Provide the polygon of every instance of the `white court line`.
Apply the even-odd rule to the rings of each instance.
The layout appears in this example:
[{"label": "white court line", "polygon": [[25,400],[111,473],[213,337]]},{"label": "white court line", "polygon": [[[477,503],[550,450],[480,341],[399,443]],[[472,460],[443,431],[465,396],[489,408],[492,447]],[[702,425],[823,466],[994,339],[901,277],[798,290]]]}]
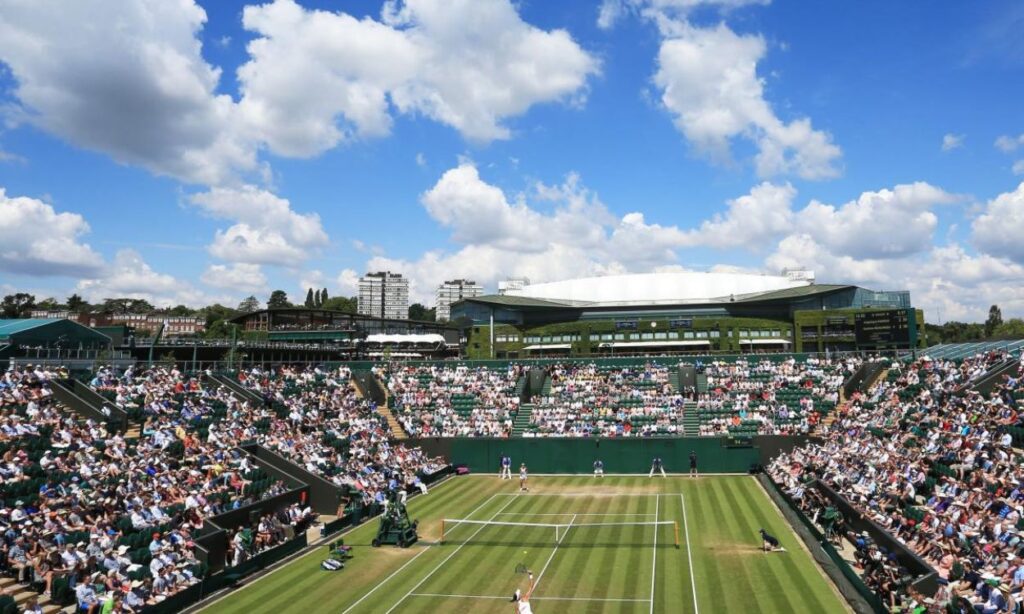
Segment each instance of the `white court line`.
[{"label": "white court line", "polygon": [[[230,589],[218,596],[214,597],[215,593],[196,604],[197,612],[207,609],[221,601],[238,594],[243,590],[247,590],[255,584],[274,575],[277,571],[281,571],[295,562],[319,551],[322,545],[343,537],[365,526],[371,521],[379,517],[379,515],[368,518],[365,522],[346,528],[339,533],[321,537],[319,540],[310,544],[302,551],[279,561],[264,570],[263,574],[253,579],[238,590]],[[435,486],[428,492],[435,492],[440,487],[447,483],[454,483],[454,473],[433,484]],[[410,498],[417,501],[421,495],[417,495]]]},{"label": "white court line", "polygon": [[[572,597],[531,597],[531,601],[577,601],[600,602],[648,602],[650,599],[642,598],[604,598]],[[510,599],[506,596],[476,595],[454,594],[422,593],[413,593],[408,596],[415,597],[455,598],[472,599],[482,599],[507,601]]]},{"label": "white court line", "polygon": [[[635,602],[646,603],[651,600],[643,599],[619,599],[599,597],[531,597],[528,601],[581,601],[604,602]],[[508,596],[486,595],[449,595],[442,593],[414,593],[409,597],[440,597],[446,599],[489,599],[503,601],[509,601]]]},{"label": "white court line", "polygon": [[573,516],[561,537],[556,542],[554,549],[543,567],[531,589],[531,596],[536,589],[557,551],[558,547],[564,539],[569,529],[576,518],[576,515]]},{"label": "white court line", "polygon": [[[346,614],[367,598],[371,594],[412,563],[420,556],[428,551],[432,547],[438,544],[430,544],[395,571],[380,582],[358,600],[348,607],[342,614]],[[493,494],[479,506],[470,512],[468,516],[471,516],[488,504],[496,497],[502,493]]]},{"label": "white court line", "polygon": [[[396,608],[417,589],[438,571],[441,567],[464,547],[466,543],[484,529],[488,525],[482,525],[461,544],[435,567],[432,571],[411,589],[400,600],[387,610],[386,614],[390,614]],[[516,500],[517,495],[513,495],[509,499],[489,520],[493,520],[509,505]]]},{"label": "white court line", "polygon": [[[684,493],[606,493],[591,491],[584,491],[582,492],[557,492],[545,493],[533,492],[520,494],[517,496],[526,497],[581,497],[604,498],[642,497],[659,496],[676,496]],[[512,493],[498,493],[501,494],[514,494]]]},{"label": "white court line", "polygon": [[[655,531],[654,542],[654,546],[652,558],[652,574],[650,604],[650,612],[653,614],[654,610],[656,573],[656,564],[657,546],[658,530],[656,527]],[[660,508],[660,496],[656,496],[656,504],[655,521],[657,521]]]},{"label": "white court line", "polygon": [[688,533],[687,517],[686,513],[684,496],[680,494],[680,498],[682,507],[684,523],[684,530],[689,566],[689,576],[690,574],[694,606],[694,614],[699,614],[696,586],[695,583],[695,571],[692,562],[691,548]]},{"label": "white court line", "polygon": [[655,516],[655,514],[645,513],[647,514],[637,513],[575,513],[571,512],[561,513],[541,513],[519,512],[503,512],[499,515],[522,516],[619,516],[642,517],[646,517]]}]

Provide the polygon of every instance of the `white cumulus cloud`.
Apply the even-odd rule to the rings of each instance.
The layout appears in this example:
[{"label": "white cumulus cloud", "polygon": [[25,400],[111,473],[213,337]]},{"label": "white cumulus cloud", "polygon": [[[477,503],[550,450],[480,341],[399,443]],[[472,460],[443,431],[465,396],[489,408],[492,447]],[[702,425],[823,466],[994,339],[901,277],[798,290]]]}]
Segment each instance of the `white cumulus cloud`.
[{"label": "white cumulus cloud", "polygon": [[51,205],[39,200],[27,197],[8,197],[4,189],[0,187],[0,270],[15,274],[45,276],[65,275],[70,276],[93,275],[103,268],[103,258],[87,244],[79,239],[90,231],[89,226],[83,217],[77,213],[57,212]]},{"label": "white cumulus cloud", "polygon": [[294,266],[309,258],[315,250],[327,244],[328,238],[317,213],[300,214],[292,210],[290,202],[268,191],[249,185],[236,188],[216,188],[189,196],[189,202],[212,217],[237,222],[226,230],[219,230],[209,248],[210,253],[229,262]]},{"label": "white cumulus cloud", "polygon": [[117,252],[113,261],[104,267],[99,276],[80,280],[74,289],[91,302],[99,302],[107,298],[127,298],[144,299],[159,307],[163,307],[181,304],[195,306],[207,304],[211,301],[211,297],[197,290],[190,284],[171,275],[157,272],[147,263],[137,251],[130,249],[124,249]]},{"label": "white cumulus cloud", "polygon": [[353,136],[376,137],[389,133],[395,112],[423,116],[453,127],[470,140],[487,141],[511,136],[507,122],[537,104],[557,101],[576,103],[585,97],[588,77],[599,73],[599,62],[562,29],[544,30],[524,22],[510,0],[415,0],[383,2],[380,19],[354,17],[345,13],[306,9],[292,0],[245,6],[241,25],[255,36],[247,45],[247,58],[237,71],[240,99],[220,93],[222,70],[203,59],[201,38],[208,14],[193,0],[140,0],[126,3],[103,0],[9,0],[0,9],[0,61],[11,70],[15,100],[9,113],[77,146],[104,153],[116,160],[198,185],[232,185],[270,172],[258,155],[262,148],[283,156],[308,157],[325,151]]},{"label": "white cumulus cloud", "polygon": [[1020,183],[1015,190],[1001,194],[988,202],[983,213],[976,218],[972,225],[972,242],[977,249],[988,254],[1009,258],[1020,263],[1024,263],[1024,183]]},{"label": "white cumulus cloud", "polygon": [[203,273],[200,278],[203,283],[209,286],[224,289],[250,293],[267,289],[267,279],[259,265],[242,263],[236,263],[232,265],[213,264],[209,266]]},{"label": "white cumulus cloud", "polygon": [[728,201],[726,212],[717,214],[702,223],[699,228],[688,232],[689,240],[693,245],[703,245],[720,248],[744,247],[748,249],[757,249],[793,229],[794,219],[792,204],[797,192],[791,184],[777,185],[765,182],[752,188],[749,194]]},{"label": "white cumulus cloud", "polygon": [[291,0],[277,0],[273,3],[245,7],[242,24],[259,36],[248,45],[251,58],[238,72],[243,96],[241,106],[249,124],[258,128],[263,139],[279,154],[310,157],[354,136],[371,137],[389,133],[393,111],[422,115],[453,127],[470,140],[481,141],[509,138],[511,132],[505,122],[539,103],[571,100],[584,94],[587,78],[599,71],[599,62],[579,46],[565,30],[542,30],[523,21],[510,0],[413,0],[385,2],[380,21],[369,18],[357,19],[345,13],[305,9]]},{"label": "white cumulus cloud", "polygon": [[960,135],[948,133],[943,136],[941,150],[944,152],[952,151],[963,146],[965,135]]},{"label": "white cumulus cloud", "polygon": [[730,161],[732,140],[739,138],[746,139],[756,146],[755,166],[759,175],[764,177],[782,174],[795,174],[806,179],[827,179],[839,174],[838,162],[842,152],[828,133],[813,128],[810,119],[802,117],[786,122],[778,117],[765,97],[763,80],[757,75],[757,66],[766,53],[766,43],[760,35],[738,35],[723,22],[714,27],[700,28],[685,21],[659,21],[664,38],[659,50],[654,81],[661,92],[661,102],[674,117],[675,125],[698,151],[720,162]]},{"label": "white cumulus cloud", "polygon": [[649,270],[653,267],[676,262],[675,250],[687,244],[687,236],[680,228],[648,222],[641,212],[630,212],[618,218],[583,183],[579,176],[571,173],[559,185],[535,184],[529,194],[511,198],[501,189],[484,181],[473,163],[464,162],[457,167],[446,171],[421,200],[428,213],[443,227],[450,229],[452,240],[460,246],[453,251],[432,250],[415,259],[404,259],[378,255],[368,260],[367,269],[400,271],[410,277],[412,300],[432,304],[434,288],[445,279],[460,277],[472,279],[489,287],[507,276],[525,276],[536,282],[578,276]]},{"label": "white cumulus cloud", "polygon": [[156,173],[204,184],[218,183],[239,170],[249,171],[257,168],[255,148],[242,131],[231,97],[216,93],[221,71],[203,60],[198,35],[206,21],[205,11],[191,0],[150,0],[124,3],[101,0],[9,0],[0,8],[0,60],[9,67],[15,81],[14,93],[23,112],[20,116],[45,130],[78,146],[105,153],[121,163],[138,165]]}]

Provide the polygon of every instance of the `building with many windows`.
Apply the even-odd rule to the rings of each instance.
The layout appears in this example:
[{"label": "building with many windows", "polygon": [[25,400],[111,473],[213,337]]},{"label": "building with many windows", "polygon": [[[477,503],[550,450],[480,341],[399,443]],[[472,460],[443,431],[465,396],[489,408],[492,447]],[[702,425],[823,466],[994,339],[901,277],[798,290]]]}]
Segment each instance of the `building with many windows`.
[{"label": "building with many windows", "polygon": [[468,358],[514,358],[551,356],[780,351],[812,352],[869,350],[890,351],[923,346],[923,313],[913,308],[908,291],[876,291],[851,285],[815,283],[813,273],[786,271],[782,276],[693,272],[613,275],[526,285],[497,295],[483,295],[464,299],[451,306],[451,317],[471,320],[466,351]]},{"label": "building with many windows", "polygon": [[38,319],[68,319],[90,327],[129,326],[139,335],[153,335],[163,325],[163,336],[195,335],[205,332],[205,318],[197,316],[168,315],[159,313],[95,312],[81,312],[66,310],[33,310],[29,316]]},{"label": "building with many windows", "polygon": [[456,279],[444,282],[436,289],[436,319],[439,321],[446,321],[451,319],[451,305],[456,302],[463,299],[479,296],[483,294],[483,287],[472,280]]},{"label": "building with many windows", "polygon": [[358,313],[364,315],[386,319],[408,319],[409,299],[409,280],[400,274],[385,271],[373,273],[368,273],[361,278],[359,282]]}]

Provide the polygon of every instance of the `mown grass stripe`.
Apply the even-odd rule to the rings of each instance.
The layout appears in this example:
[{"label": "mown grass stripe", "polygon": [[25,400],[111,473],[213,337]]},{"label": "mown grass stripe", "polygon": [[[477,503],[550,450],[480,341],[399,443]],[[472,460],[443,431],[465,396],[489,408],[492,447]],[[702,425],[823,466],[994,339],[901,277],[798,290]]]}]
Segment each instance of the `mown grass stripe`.
[{"label": "mown grass stripe", "polygon": [[694,548],[695,570],[699,592],[708,601],[709,611],[725,611],[728,604],[723,582],[723,571],[717,559],[707,551],[706,543],[708,538],[717,536],[716,525],[722,514],[712,494],[712,482],[702,480],[700,490],[696,489],[691,499],[696,501],[700,512],[699,530],[694,533],[691,544]]},{"label": "mown grass stripe", "polygon": [[[777,514],[769,514],[767,508],[771,504],[755,481],[751,480],[745,481],[741,494],[746,507],[757,520],[759,525],[767,528],[780,539],[787,551],[785,555],[772,558],[769,562],[775,573],[776,587],[787,579],[795,585],[792,596],[800,601],[810,611],[826,611],[826,606],[810,581],[816,571],[813,560],[807,561],[807,556],[797,556],[805,554],[793,538],[792,530],[781,522]],[[761,501],[759,505],[755,500],[755,493]],[[807,565],[800,565],[798,561],[804,561]],[[824,585],[817,583],[819,587]]]},{"label": "mown grass stripe", "polygon": [[[438,532],[440,517],[490,518],[508,502],[507,512],[566,515],[501,517],[497,520],[567,522],[573,514],[654,514],[658,493],[672,493],[661,498],[659,519],[681,521],[686,509],[691,551],[684,551],[686,538],[678,551],[674,549],[672,527],[632,527],[572,528],[554,555],[539,588],[534,610],[572,614],[587,612],[615,613],[692,612],[695,586],[700,613],[742,612],[840,611],[842,605],[804,550],[789,547],[795,537],[750,478],[716,476],[692,480],[685,478],[610,477],[600,480],[585,476],[534,477],[531,494],[514,498],[518,485],[487,476],[455,479],[450,489],[442,487],[410,503],[410,514],[421,519],[421,534],[427,539]],[[384,612],[420,582],[414,593],[431,592],[438,597],[410,597],[394,608],[394,614],[439,610],[454,614],[501,610],[516,582],[525,587],[525,578],[511,571],[526,548],[529,564],[537,572],[554,550],[554,529],[488,527],[438,570],[433,577],[423,582],[464,540],[412,552],[364,547],[377,531],[374,521],[346,535],[346,543],[356,544],[357,557],[344,572],[328,573],[318,569],[325,549],[298,560],[214,606],[211,611],[238,614],[259,611],[342,613],[375,586],[381,587],[353,608],[351,613]],[[760,543],[755,531],[762,525],[776,533],[791,552],[780,556],[731,552],[737,546],[753,549]],[[577,522],[653,520],[654,516],[640,517],[577,517]],[[658,562],[653,603],[617,600],[650,597],[652,557]],[[444,597],[448,594],[479,595],[481,599]],[[402,571],[395,571],[419,553],[423,553]],[[470,534],[479,527],[466,526],[456,530]],[[542,597],[566,598],[570,601],[546,601]],[[659,530],[656,551],[651,537]],[[380,586],[381,581],[395,572],[392,579]],[[770,593],[786,590],[781,598]]]},{"label": "mown grass stripe", "polygon": [[755,511],[749,503],[742,506],[736,494],[737,488],[742,488],[737,479],[723,482],[723,493],[730,507],[737,511],[733,516],[739,527],[737,541],[745,551],[749,543],[750,554],[741,553],[737,555],[740,560],[752,591],[771,603],[776,611],[795,611],[786,590],[772,590],[786,584],[780,582],[772,568],[771,561],[766,558],[775,555],[756,551],[755,548],[760,545],[758,531],[760,527],[753,515]]}]

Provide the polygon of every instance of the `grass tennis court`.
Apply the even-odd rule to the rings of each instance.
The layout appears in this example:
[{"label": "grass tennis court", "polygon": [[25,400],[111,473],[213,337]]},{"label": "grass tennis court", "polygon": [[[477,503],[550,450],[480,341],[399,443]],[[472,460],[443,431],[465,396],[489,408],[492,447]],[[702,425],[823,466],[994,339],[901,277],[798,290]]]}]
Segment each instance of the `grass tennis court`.
[{"label": "grass tennis court", "polygon": [[[327,547],[294,561],[215,602],[204,611],[212,613],[283,612],[511,612],[511,592],[527,586],[527,576],[515,573],[516,565],[525,563],[538,579],[531,605],[537,614],[676,612],[840,612],[849,610],[754,479],[744,476],[646,478],[642,477],[531,477],[531,492],[518,494],[518,484],[487,475],[449,479],[425,496],[410,500],[410,516],[420,520],[421,543],[408,549],[369,547],[376,530],[375,519],[345,536],[346,543],[354,546],[355,557],[343,571],[329,572],[319,569]],[[780,539],[787,552],[762,554],[757,530],[763,527]],[[446,522],[444,543],[440,543],[442,518],[489,521],[493,524]],[[674,546],[677,523],[680,545]]]}]

